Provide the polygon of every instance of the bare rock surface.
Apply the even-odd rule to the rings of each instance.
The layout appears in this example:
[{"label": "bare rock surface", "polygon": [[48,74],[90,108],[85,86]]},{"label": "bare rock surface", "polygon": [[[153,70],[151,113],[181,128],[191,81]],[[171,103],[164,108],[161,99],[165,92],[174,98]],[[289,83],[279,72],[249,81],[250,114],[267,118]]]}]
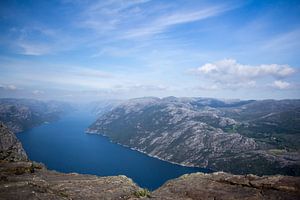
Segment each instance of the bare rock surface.
[{"label": "bare rock surface", "polygon": [[9,200],[18,199],[86,199],[131,199],[136,197],[134,193],[140,189],[132,180],[124,176],[101,177],[90,175],[84,175],[73,173],[68,174],[51,171],[36,163],[26,162],[2,162],[0,165],[0,175],[1,179],[0,184],[0,199],[11,199]]},{"label": "bare rock surface", "polygon": [[1,121],[0,124],[0,160],[15,161],[23,161],[28,159],[26,154],[21,144],[13,133],[7,129],[7,128]]},{"label": "bare rock surface", "polygon": [[153,192],[152,197],[155,199],[162,199],[169,200],[173,199],[192,200],[219,200],[242,199],[252,200],[275,199],[290,200],[295,199],[299,199],[300,195],[300,177],[279,176],[265,176],[261,177],[252,175],[235,175],[219,172],[209,174],[197,173],[184,175],[176,179],[169,181],[157,190]]}]

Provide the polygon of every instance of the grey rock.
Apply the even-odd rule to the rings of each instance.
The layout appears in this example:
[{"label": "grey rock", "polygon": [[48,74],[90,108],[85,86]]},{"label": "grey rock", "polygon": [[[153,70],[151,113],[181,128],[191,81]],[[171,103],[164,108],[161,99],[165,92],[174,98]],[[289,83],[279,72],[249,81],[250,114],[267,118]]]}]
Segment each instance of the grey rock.
[{"label": "grey rock", "polygon": [[21,144],[13,133],[10,131],[8,129],[1,121],[0,124],[0,160],[11,161],[24,161],[28,160],[27,156]]},{"label": "grey rock", "polygon": [[48,170],[42,166],[34,164],[30,162],[0,162],[0,175],[1,179],[0,184],[0,199],[20,200],[23,199],[79,199],[77,200],[86,199],[105,199],[109,200],[120,199],[128,199],[135,198],[135,192],[141,189],[132,181],[132,180],[124,176],[101,177],[90,175],[84,175],[73,173],[66,174]]},{"label": "grey rock", "polygon": [[270,199],[293,200],[299,199],[300,195],[300,177],[276,176],[266,176],[260,177],[252,175],[244,175],[244,176],[228,174],[228,173],[217,172],[212,174],[195,173],[193,174],[184,175],[176,179],[169,181],[152,193],[152,199],[173,200],[171,199],[184,200],[227,200],[236,199],[259,200]]},{"label": "grey rock", "polygon": [[169,97],[164,99],[154,98],[145,98],[128,100],[98,118],[89,128],[86,132],[102,134],[109,137],[113,141],[138,150],[152,156],[168,161],[188,166],[206,167],[215,170],[221,170],[238,174],[253,173],[259,175],[281,174],[300,176],[300,127],[296,124],[300,124],[300,100],[283,100],[277,101],[273,100],[253,101],[227,101],[208,98],[183,98]]}]

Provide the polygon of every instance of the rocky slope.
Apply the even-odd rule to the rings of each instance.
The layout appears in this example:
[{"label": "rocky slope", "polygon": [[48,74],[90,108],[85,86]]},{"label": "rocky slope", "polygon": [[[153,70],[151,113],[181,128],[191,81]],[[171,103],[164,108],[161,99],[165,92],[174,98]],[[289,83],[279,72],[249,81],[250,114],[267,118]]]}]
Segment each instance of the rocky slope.
[{"label": "rocky slope", "polygon": [[[91,199],[115,200],[120,199],[136,199],[140,198],[149,199],[159,199],[174,200],[179,199],[184,200],[219,199],[251,199],[255,200],[266,199],[299,199],[300,193],[300,178],[296,177],[278,176],[271,176],[259,177],[251,175],[240,176],[223,173],[204,174],[200,173],[185,175],[173,180],[170,180],[157,190],[150,193],[140,188],[128,178],[124,176],[101,177],[89,175],[83,175],[74,173],[66,174],[48,170],[41,164],[29,161],[21,145],[13,134],[1,123],[0,134],[0,200],[29,199]],[[10,155],[10,159],[5,155]]]},{"label": "rocky slope", "polygon": [[27,156],[21,144],[18,140],[14,134],[13,135],[1,121],[0,123],[0,160],[5,161],[27,161]]},{"label": "rocky slope", "polygon": [[91,113],[96,114],[94,115],[100,116],[106,113],[107,112],[111,111],[113,108],[117,106],[123,102],[123,100],[111,99],[107,100],[101,100],[92,102],[87,105],[86,104],[86,109],[91,111]]},{"label": "rocky slope", "polygon": [[238,174],[253,173],[259,175],[275,174],[300,175],[300,155],[299,151],[300,143],[300,100],[287,100],[277,101],[273,100],[257,101],[243,101],[233,100],[229,101],[205,98],[181,98],[170,97],[162,99],[154,98],[133,99],[121,104],[98,118],[89,128],[86,132],[106,135],[114,141],[159,158],[184,165],[206,167],[216,170],[221,170]]},{"label": "rocky slope", "polygon": [[154,199],[173,200],[173,199],[182,200],[188,199],[207,200],[244,199],[250,200],[267,199],[299,199],[300,195],[300,177],[272,176],[268,176],[260,177],[252,175],[247,175],[243,176],[239,175],[234,175],[217,172],[212,174],[195,173],[193,174],[184,175],[168,182],[151,194]]},{"label": "rocky slope", "polygon": [[59,102],[53,101],[47,101],[47,102],[29,99],[0,99],[0,121],[4,122],[13,132],[20,132],[33,127],[41,124],[45,122],[50,122],[56,120],[63,114],[71,110],[71,106],[66,103]]}]

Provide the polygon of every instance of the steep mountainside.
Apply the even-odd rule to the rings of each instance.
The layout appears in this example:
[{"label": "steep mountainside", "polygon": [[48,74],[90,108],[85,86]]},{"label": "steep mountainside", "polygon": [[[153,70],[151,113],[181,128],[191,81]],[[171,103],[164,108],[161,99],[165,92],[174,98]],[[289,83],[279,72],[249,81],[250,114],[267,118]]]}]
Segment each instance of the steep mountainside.
[{"label": "steep mountainside", "polygon": [[29,99],[0,99],[0,120],[8,126],[12,131],[16,132],[20,132],[45,122],[49,122],[58,119],[60,115],[69,111],[72,109],[70,105],[66,103],[59,102],[53,101],[47,101],[47,102]]},{"label": "steep mountainside", "polygon": [[26,154],[21,144],[18,140],[14,134],[13,135],[1,121],[0,124],[0,160],[5,161],[27,161],[28,159]]},{"label": "steep mountainside", "polygon": [[122,103],[123,101],[124,100],[109,99],[111,100],[106,100],[96,101],[92,102],[87,105],[87,109],[98,116],[100,116],[105,113],[110,111],[115,107]]},{"label": "steep mountainside", "polygon": [[249,199],[253,200],[274,199],[288,200],[298,199],[300,188],[300,177],[275,176],[259,177],[251,175],[239,176],[223,173],[219,173],[205,174],[199,173],[184,175],[176,179],[169,181],[155,191],[151,193],[138,187],[132,180],[124,176],[101,177],[89,175],[84,175],[73,173],[68,174],[47,170],[42,164],[29,161],[21,145],[12,132],[7,129],[2,123],[0,126],[0,200],[4,200],[8,199],[12,200],[31,199],[37,200],[60,199],[75,199],[73,200],[90,199],[117,200],[122,199],[137,199],[143,196],[143,199],[174,200],[183,200],[230,199]]},{"label": "steep mountainside", "polygon": [[151,98],[132,99],[116,107],[97,119],[95,123],[90,126],[87,132],[106,135],[114,141],[162,159],[173,162],[191,166],[207,167],[216,170],[222,170],[239,174],[252,173],[260,175],[273,174],[300,175],[300,155],[299,150],[300,142],[299,116],[300,100],[285,100],[243,101],[233,100],[229,101],[206,98],[181,98],[170,97],[162,99]]}]

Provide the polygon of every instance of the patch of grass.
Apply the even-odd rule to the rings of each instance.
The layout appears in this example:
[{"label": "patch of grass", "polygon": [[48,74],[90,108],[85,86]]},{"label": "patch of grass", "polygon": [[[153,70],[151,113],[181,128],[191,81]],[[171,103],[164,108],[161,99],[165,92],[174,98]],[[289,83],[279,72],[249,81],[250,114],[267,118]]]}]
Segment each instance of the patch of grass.
[{"label": "patch of grass", "polygon": [[42,169],[43,168],[42,164],[34,162],[32,162],[30,168],[30,172],[33,173],[35,172],[35,169]]},{"label": "patch of grass", "polygon": [[150,197],[150,191],[147,189],[141,189],[139,190],[134,192],[134,195],[139,198],[148,197]]},{"label": "patch of grass", "polygon": [[31,171],[31,167],[23,166],[16,166],[18,167],[13,167],[7,170],[9,173],[12,173],[16,175],[21,175],[25,173],[30,173]]},{"label": "patch of grass", "polygon": [[69,196],[66,192],[63,191],[59,192],[59,194],[60,196],[68,198]]},{"label": "patch of grass", "polygon": [[269,152],[270,153],[274,155],[281,155],[287,152],[285,149],[270,149]]}]

